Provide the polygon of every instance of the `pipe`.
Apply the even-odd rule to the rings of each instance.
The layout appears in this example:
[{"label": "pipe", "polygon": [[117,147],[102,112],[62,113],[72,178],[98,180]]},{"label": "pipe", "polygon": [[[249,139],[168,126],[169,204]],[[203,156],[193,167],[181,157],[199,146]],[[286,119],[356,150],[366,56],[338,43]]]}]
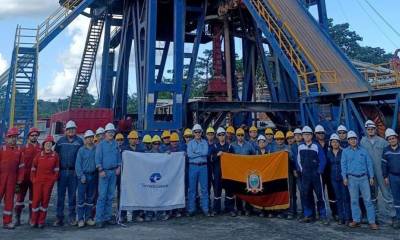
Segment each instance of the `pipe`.
[{"label": "pipe", "polygon": [[226,70],[227,93],[227,101],[231,102],[232,100],[232,88],[231,63],[230,41],[229,32],[229,23],[227,18],[225,18],[224,21],[224,50],[225,54]]}]

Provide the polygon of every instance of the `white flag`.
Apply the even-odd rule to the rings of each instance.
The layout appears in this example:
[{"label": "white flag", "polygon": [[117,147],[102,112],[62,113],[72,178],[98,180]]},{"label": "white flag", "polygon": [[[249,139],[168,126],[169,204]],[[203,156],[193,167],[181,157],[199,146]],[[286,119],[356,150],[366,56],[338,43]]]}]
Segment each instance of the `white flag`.
[{"label": "white flag", "polygon": [[185,180],[185,159],[184,152],[164,153],[143,153],[128,151],[122,152],[122,166],[121,187],[120,210],[147,210],[152,211],[177,209],[185,207],[184,178]]}]

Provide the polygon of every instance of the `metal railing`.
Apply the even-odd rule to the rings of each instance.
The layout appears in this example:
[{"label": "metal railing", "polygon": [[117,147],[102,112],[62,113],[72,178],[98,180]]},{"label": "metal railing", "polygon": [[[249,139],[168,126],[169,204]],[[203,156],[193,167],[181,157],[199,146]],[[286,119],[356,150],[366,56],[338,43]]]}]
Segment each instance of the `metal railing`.
[{"label": "metal railing", "polygon": [[400,87],[400,61],[392,61],[388,63],[379,64],[375,65],[376,64],[371,64],[367,66],[358,68],[358,69],[365,79],[372,87],[376,89],[391,88]]},{"label": "metal railing", "polygon": [[[295,68],[298,74],[298,78],[299,92],[309,94],[310,87],[317,85],[318,92],[322,92],[322,83],[337,83],[337,76],[335,70],[320,70],[312,57],[304,48],[294,32],[284,21],[281,27],[269,12],[264,5],[262,0],[251,0],[254,7],[266,23],[270,32],[274,34],[280,47],[288,58],[290,62]],[[298,52],[302,53],[310,64],[312,69],[308,69],[305,63]],[[275,6],[271,3],[272,10],[276,13],[280,20],[281,19],[281,15]],[[286,35],[284,28],[294,41],[296,48]],[[304,82],[304,90],[302,87],[302,82]]]}]

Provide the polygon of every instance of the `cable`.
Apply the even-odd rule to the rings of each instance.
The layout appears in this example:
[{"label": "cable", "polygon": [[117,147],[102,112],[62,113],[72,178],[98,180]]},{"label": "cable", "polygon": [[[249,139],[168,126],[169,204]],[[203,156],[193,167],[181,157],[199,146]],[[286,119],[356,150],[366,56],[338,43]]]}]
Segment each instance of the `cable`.
[{"label": "cable", "polygon": [[348,17],[341,2],[341,0],[338,0],[338,4],[343,16],[344,16],[345,19],[348,24],[350,22]]},{"label": "cable", "polygon": [[383,17],[377,10],[377,9],[373,7],[371,3],[367,0],[364,0],[367,4],[379,17],[398,37],[400,37],[400,33]]},{"label": "cable", "polygon": [[395,42],[385,33],[379,25],[372,17],[364,7],[361,3],[360,0],[357,0],[358,5],[359,5],[366,15],[367,15],[377,28],[384,36],[395,48],[399,48]]}]

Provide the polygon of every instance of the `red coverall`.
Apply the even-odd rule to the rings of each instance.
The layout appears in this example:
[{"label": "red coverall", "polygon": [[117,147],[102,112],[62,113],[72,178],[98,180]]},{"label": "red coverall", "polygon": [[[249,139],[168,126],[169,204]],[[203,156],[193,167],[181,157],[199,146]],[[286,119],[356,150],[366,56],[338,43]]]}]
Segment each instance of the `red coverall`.
[{"label": "red coverall", "polygon": [[2,146],[0,150],[0,202],[4,197],[3,220],[3,225],[6,225],[12,223],[12,214],[16,184],[22,182],[24,177],[24,171],[23,154],[19,146],[11,146],[7,144]]},{"label": "red coverall", "polygon": [[49,202],[51,195],[52,189],[59,176],[59,158],[56,152],[46,153],[43,151],[34,158],[31,170],[31,179],[33,186],[33,196],[32,207],[31,224],[45,224],[45,219],[47,214],[47,210]]},{"label": "red coverall", "polygon": [[37,154],[39,154],[41,150],[41,147],[39,143],[35,144],[28,144],[30,143],[26,144],[23,150],[23,161],[25,166],[25,170],[24,179],[21,185],[20,184],[20,189],[18,193],[16,195],[16,202],[15,211],[16,215],[20,215],[24,207],[24,203],[25,197],[29,189],[29,212],[31,215],[31,208],[33,192],[32,191],[32,183],[30,177],[31,169],[33,160]]}]

